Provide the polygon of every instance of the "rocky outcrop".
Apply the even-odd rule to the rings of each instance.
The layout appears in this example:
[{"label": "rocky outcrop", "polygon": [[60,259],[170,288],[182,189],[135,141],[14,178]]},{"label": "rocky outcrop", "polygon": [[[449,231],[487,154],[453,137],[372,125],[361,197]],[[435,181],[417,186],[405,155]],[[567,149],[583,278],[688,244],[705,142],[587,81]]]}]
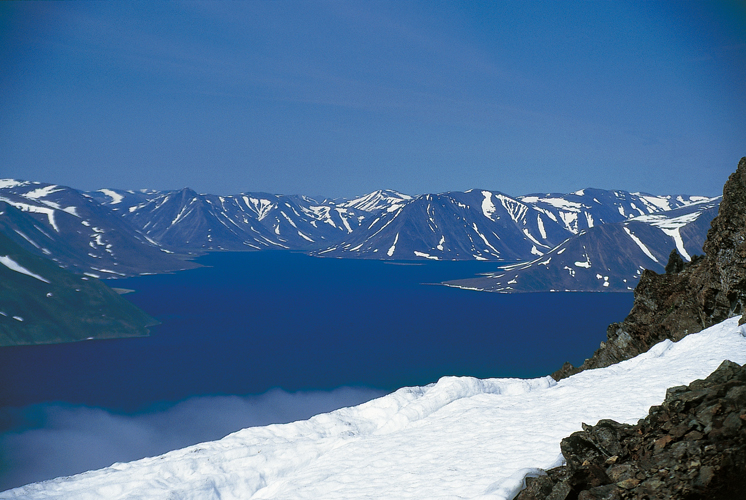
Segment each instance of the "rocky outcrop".
[{"label": "rocky outcrop", "polygon": [[664,339],[677,341],[690,333],[695,333],[735,315],[741,314],[746,304],[746,156],[740,160],[737,169],[726,182],[718,214],[713,221],[703,246],[704,256],[695,256],[690,263],[685,263],[675,251],[670,256],[665,275],[648,270],[644,271],[634,292],[634,306],[624,322],[611,324],[607,331],[607,339],[594,354],[578,368],[568,363],[552,375],[557,381],[585,369],[605,367],[640,354]]},{"label": "rocky outcrop", "polygon": [[746,368],[726,360],[707,379],[694,381],[690,385],[670,388],[662,405],[651,407],[648,416],[634,425],[620,424],[611,420],[601,420],[595,426],[583,425],[583,429],[562,440],[561,447],[567,465],[547,471],[547,476],[527,479],[527,488],[517,495],[516,500],[601,500],[644,499],[729,500],[746,498]]}]

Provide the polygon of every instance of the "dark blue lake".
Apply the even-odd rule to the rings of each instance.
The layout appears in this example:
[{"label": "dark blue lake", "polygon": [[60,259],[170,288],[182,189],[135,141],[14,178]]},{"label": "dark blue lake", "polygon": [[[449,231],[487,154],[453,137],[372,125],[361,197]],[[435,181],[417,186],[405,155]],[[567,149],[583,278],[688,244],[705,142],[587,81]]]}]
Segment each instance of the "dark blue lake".
[{"label": "dark blue lake", "polygon": [[321,259],[287,252],[213,253],[198,259],[205,267],[169,275],[146,276],[110,282],[112,286],[137,290],[125,296],[161,322],[148,337],[0,349],[0,407],[19,406],[55,401],[99,407],[121,412],[136,412],[195,396],[225,394],[259,394],[276,387],[291,391],[360,386],[389,390],[408,385],[424,385],[448,374],[482,377],[531,377],[549,374],[567,360],[579,364],[597,348],[610,322],[622,320],[631,309],[632,294],[552,293],[506,295],[462,290],[429,284],[495,270],[497,264],[480,262],[430,262],[413,264],[358,260]]}]

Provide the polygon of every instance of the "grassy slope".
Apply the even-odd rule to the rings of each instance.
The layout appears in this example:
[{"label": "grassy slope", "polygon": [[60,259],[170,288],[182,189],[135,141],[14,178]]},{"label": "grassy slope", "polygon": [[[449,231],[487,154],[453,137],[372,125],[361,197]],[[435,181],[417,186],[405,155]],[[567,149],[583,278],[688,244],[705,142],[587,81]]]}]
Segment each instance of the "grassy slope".
[{"label": "grassy slope", "polygon": [[[7,256],[20,265],[50,282],[46,283],[33,277],[12,270],[0,263],[0,311],[7,315],[0,315],[0,346],[55,343],[77,341],[92,338],[109,338],[143,336],[148,334],[148,327],[157,324],[155,320],[123,298],[103,283],[95,279],[73,274],[58,267],[54,262],[34,255],[22,248],[0,232],[0,256]],[[21,317],[23,321],[16,320],[13,316]]]}]

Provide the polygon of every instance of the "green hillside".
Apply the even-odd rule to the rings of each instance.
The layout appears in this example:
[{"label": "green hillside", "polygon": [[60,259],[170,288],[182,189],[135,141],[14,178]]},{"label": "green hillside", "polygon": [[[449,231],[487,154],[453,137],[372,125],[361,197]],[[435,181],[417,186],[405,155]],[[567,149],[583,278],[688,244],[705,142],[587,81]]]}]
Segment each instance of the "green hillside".
[{"label": "green hillside", "polygon": [[133,305],[99,280],[70,273],[57,266],[54,262],[34,255],[19,246],[4,234],[0,232],[0,346],[58,343],[93,339],[145,336],[149,333],[147,327],[157,324],[157,321]]}]

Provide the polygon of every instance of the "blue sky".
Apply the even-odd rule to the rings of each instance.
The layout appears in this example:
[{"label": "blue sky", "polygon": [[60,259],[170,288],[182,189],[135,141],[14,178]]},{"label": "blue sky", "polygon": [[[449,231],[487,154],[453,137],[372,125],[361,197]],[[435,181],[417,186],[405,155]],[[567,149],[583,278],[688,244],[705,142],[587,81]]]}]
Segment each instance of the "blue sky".
[{"label": "blue sky", "polygon": [[746,9],[741,2],[550,2],[538,1],[454,2],[450,1],[64,2],[2,2],[0,12],[0,175],[94,189],[101,187],[175,189],[187,186],[217,195],[254,191],[352,197],[382,187],[414,194],[485,187],[515,195],[544,191],[567,192],[584,187],[716,195],[746,149]]}]

